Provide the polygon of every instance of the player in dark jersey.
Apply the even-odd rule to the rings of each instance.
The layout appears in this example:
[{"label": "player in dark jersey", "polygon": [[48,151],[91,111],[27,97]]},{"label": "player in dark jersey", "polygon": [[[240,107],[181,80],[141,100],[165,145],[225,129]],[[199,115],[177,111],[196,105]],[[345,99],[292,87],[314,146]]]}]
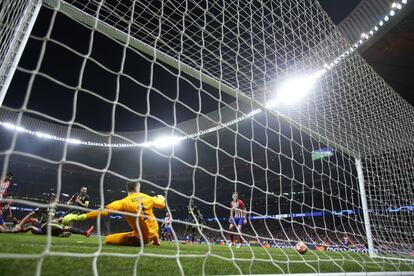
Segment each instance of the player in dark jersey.
[{"label": "player in dark jersey", "polygon": [[349,247],[351,246],[351,242],[348,236],[346,235],[344,235],[343,238],[343,244],[345,247]]},{"label": "player in dark jersey", "polygon": [[[89,207],[89,197],[87,193],[87,189],[86,187],[82,187],[80,191],[72,196],[68,201],[67,204],[69,205],[73,205],[85,208]],[[69,209],[65,214],[65,215],[70,213],[73,214],[80,214],[84,213],[80,210],[76,209]]]},{"label": "player in dark jersey", "polygon": [[[232,195],[232,200],[230,204],[230,211],[229,224],[230,222],[229,231],[232,231],[233,227],[237,227],[237,228],[239,235],[239,242],[237,245],[238,249],[242,243],[242,239],[241,235],[242,231],[242,226],[247,223],[246,214],[246,208],[244,202],[238,198],[238,194],[239,193],[235,192]],[[230,241],[229,246],[230,246],[235,243],[234,242],[234,233],[230,232]]]},{"label": "player in dark jersey", "polygon": [[[196,224],[197,222],[202,225],[205,224],[204,218],[199,209],[194,203],[194,199],[191,199],[187,208],[188,213],[187,220],[192,225],[186,225],[185,237],[185,241],[188,242],[191,240],[192,243],[194,243],[196,238],[196,234],[197,228]],[[200,226],[200,231],[202,231],[202,226]]]},{"label": "player in dark jersey", "polygon": [[50,226],[50,235],[58,237],[67,237],[73,234],[77,234],[84,235],[88,238],[95,228],[92,225],[89,229],[85,231],[74,227],[69,226],[65,226],[60,223],[63,218],[53,218],[55,213],[55,208],[37,208],[20,221],[11,231],[13,233],[31,232],[34,234],[47,235]]}]

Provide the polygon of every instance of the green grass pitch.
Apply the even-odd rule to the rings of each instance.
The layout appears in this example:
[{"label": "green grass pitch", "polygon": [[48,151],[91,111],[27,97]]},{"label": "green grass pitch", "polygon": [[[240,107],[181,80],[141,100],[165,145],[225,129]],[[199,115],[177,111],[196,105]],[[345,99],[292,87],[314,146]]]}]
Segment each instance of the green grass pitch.
[{"label": "green grass pitch", "polygon": [[340,272],[385,271],[414,271],[414,262],[404,262],[379,259],[371,260],[366,254],[310,251],[303,255],[299,255],[292,249],[266,249],[259,247],[228,248],[227,246],[182,244],[173,242],[163,242],[161,246],[148,245],[143,248],[127,246],[115,246],[99,245],[99,239],[95,237],[72,236],[68,238],[51,238],[49,247],[47,237],[28,234],[0,234],[1,253],[0,268],[0,275],[34,275],[37,269],[41,269],[41,275],[93,275],[94,263],[99,275],[132,275],[135,268],[138,275],[178,275],[183,270],[186,275],[201,275],[203,271],[208,275],[273,273]]}]

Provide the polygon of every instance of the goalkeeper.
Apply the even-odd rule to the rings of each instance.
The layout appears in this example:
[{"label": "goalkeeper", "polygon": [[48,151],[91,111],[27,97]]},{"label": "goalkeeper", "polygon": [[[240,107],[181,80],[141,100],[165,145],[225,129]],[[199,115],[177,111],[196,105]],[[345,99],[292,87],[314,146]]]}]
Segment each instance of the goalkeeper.
[{"label": "goalkeeper", "polygon": [[128,196],[120,200],[115,201],[106,206],[104,211],[92,211],[88,213],[79,215],[75,214],[66,215],[63,219],[63,224],[68,224],[73,221],[82,221],[86,219],[92,219],[101,216],[106,216],[113,212],[110,211],[120,211],[132,214],[130,215],[124,215],[124,218],[132,229],[132,231],[128,232],[112,234],[105,237],[105,244],[116,245],[131,245],[140,246],[142,240],[144,244],[153,243],[155,246],[160,244],[158,232],[159,232],[159,226],[153,212],[153,208],[161,209],[165,207],[165,198],[160,195],[153,197],[140,193],[140,186],[139,182],[131,182],[127,184]]}]

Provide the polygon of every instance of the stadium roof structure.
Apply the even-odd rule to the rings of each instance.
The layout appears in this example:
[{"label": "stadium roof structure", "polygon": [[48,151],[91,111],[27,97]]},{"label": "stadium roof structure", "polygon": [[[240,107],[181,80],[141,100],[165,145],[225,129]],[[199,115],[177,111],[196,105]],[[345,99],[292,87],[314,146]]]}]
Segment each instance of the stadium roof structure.
[{"label": "stadium roof structure", "polygon": [[[384,15],[388,14],[394,1],[390,0],[363,0],[357,5],[347,17],[338,24],[338,29],[347,39],[350,42],[358,41],[361,37],[361,33],[371,29],[374,26],[378,24],[378,19],[382,19]],[[407,2],[407,5],[398,17],[393,17],[389,23],[380,30],[370,42],[362,46],[361,49],[366,49],[381,38],[383,34],[387,33],[391,28],[397,24],[412,11],[413,7],[412,3]]]}]

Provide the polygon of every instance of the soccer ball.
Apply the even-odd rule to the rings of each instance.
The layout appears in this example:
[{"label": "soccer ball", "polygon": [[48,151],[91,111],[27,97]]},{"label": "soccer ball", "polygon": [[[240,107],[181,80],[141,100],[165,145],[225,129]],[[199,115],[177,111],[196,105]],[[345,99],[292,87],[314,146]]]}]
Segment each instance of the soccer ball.
[{"label": "soccer ball", "polygon": [[306,253],[308,249],[305,243],[301,241],[299,242],[295,245],[295,247],[296,251],[301,254],[305,254]]}]

